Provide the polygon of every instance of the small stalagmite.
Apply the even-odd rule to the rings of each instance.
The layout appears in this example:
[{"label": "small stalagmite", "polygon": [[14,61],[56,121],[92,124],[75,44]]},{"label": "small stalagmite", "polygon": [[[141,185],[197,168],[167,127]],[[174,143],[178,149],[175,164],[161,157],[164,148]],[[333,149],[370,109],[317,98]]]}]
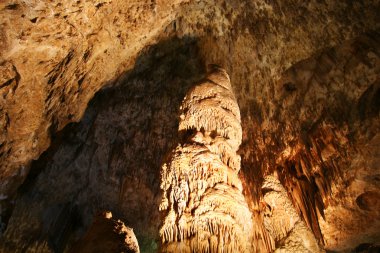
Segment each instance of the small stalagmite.
[{"label": "small stalagmite", "polygon": [[179,129],[181,139],[180,143],[171,154],[168,162],[163,164],[161,172],[161,187],[163,194],[160,210],[166,212],[160,232],[163,252],[252,252],[252,219],[250,211],[242,193],[242,185],[238,175],[240,168],[240,157],[237,153],[242,137],[242,132],[239,108],[232,90],[229,77],[226,71],[217,66],[211,66],[209,74],[204,80],[189,91],[182,102]]},{"label": "small stalagmite", "polygon": [[140,253],[140,251],[137,239],[132,228],[125,226],[122,221],[113,219],[111,211],[105,211],[100,214],[94,217],[94,220],[90,227],[86,233],[80,240],[76,242],[68,252],[71,253],[97,253],[95,252],[110,253],[120,252],[127,253]]},{"label": "small stalagmite", "polygon": [[315,253],[324,252],[320,247],[314,235],[302,219],[301,219],[288,196],[286,191],[280,182],[276,175],[269,175],[265,177],[262,188],[264,194],[263,199],[266,205],[266,211],[264,215],[264,226],[276,242],[276,253],[298,253],[311,252]]}]

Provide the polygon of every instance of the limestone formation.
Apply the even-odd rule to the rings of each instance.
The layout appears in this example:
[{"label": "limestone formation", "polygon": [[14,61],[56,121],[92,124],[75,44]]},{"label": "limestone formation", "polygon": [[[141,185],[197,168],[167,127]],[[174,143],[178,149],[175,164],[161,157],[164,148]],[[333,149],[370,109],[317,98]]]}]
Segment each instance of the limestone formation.
[{"label": "limestone formation", "polygon": [[85,235],[70,249],[69,253],[92,253],[96,252],[109,253],[121,252],[128,253],[140,253],[138,242],[132,228],[126,227],[122,221],[118,220],[113,220],[111,211],[106,211],[95,217],[94,221],[89,229]]},{"label": "limestone formation", "polygon": [[270,175],[266,176],[262,187],[264,194],[263,200],[266,205],[266,212],[264,216],[264,225],[265,227],[276,242],[276,248],[275,252],[280,253],[293,253],[297,252],[301,253],[306,252],[324,252],[320,248],[316,239],[312,232],[306,225],[304,221],[302,220],[288,197],[285,189],[280,182],[275,176]]},{"label": "limestone formation", "polygon": [[[93,214],[100,210],[111,209],[135,231],[142,252],[157,252],[159,242],[160,212],[160,169],[164,155],[178,143],[178,108],[189,86],[205,75],[205,66],[209,63],[221,64],[229,74],[241,114],[242,140],[238,153],[241,157],[240,178],[244,187],[244,198],[253,212],[254,252],[270,252],[275,246],[263,225],[261,207],[263,178],[275,170],[298,214],[328,252],[348,252],[379,247],[380,237],[380,104],[380,9],[378,0],[355,1],[347,0],[308,1],[224,0],[197,1],[177,0],[143,0],[139,1],[105,0],[88,1],[2,0],[0,7],[0,252],[57,252],[70,247],[90,225]],[[240,156],[229,155],[229,149],[236,145],[230,140],[229,147],[223,138],[208,147],[213,153],[225,150],[220,160],[234,170],[239,163]],[[186,215],[186,180],[177,184],[184,189],[175,192],[180,204],[178,211]],[[193,136],[197,143],[205,142],[205,134]],[[235,135],[228,129],[218,137]]]},{"label": "limestone formation", "polygon": [[164,192],[160,209],[167,212],[160,231],[163,252],[251,252],[252,228],[251,214],[242,193],[242,185],[238,175],[240,168],[240,156],[236,153],[241,143],[242,133],[240,122],[240,112],[230,84],[229,76],[223,69],[213,66],[207,78],[190,90],[182,102],[179,129],[183,136],[182,141],[172,153],[169,161],[162,166],[161,176],[161,188]]}]

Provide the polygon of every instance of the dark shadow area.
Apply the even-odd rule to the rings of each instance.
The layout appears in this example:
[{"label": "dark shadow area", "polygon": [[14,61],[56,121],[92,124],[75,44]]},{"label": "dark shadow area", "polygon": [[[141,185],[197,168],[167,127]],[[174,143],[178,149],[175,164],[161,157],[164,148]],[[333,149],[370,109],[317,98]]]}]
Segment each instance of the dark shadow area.
[{"label": "dark shadow area", "polygon": [[81,121],[70,124],[53,136],[51,146],[38,160],[33,162],[29,176],[19,190],[14,209],[2,242],[10,251],[17,244],[22,243],[24,249],[47,243],[48,247],[55,252],[62,252],[83,235],[95,214],[103,210],[109,210],[128,226],[133,228],[139,242],[141,252],[155,252],[158,247],[158,230],[161,221],[158,206],[160,199],[160,166],[166,154],[178,141],[178,113],[180,104],[187,90],[204,75],[205,69],[198,55],[196,39],[192,38],[172,39],[161,42],[143,51],[138,58],[134,68],[121,76],[112,84],[97,93],[91,101]]},{"label": "dark shadow area", "polygon": [[360,244],[358,247],[357,246],[353,252],[358,253],[376,253],[380,252],[380,246],[377,246],[370,243],[362,243],[364,244]]}]

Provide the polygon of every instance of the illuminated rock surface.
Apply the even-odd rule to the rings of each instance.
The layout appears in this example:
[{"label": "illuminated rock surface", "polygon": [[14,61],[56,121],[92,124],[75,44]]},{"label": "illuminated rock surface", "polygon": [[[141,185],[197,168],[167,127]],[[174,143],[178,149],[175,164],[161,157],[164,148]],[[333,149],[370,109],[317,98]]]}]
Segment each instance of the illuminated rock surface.
[{"label": "illuminated rock surface", "polygon": [[[166,154],[177,146],[182,137],[178,135],[178,109],[187,91],[206,75],[205,66],[211,63],[219,64],[228,72],[241,116],[242,142],[237,153],[241,158],[240,178],[245,200],[252,214],[254,252],[267,252],[274,249],[277,243],[265,228],[262,184],[265,177],[276,171],[298,215],[327,251],[377,251],[380,238],[380,210],[379,205],[380,183],[380,122],[379,115],[380,31],[379,2],[374,0],[362,1],[282,1],[241,1],[229,0],[201,1],[38,1],[4,0],[0,5],[0,252],[27,252],[36,251],[59,252],[69,247],[87,231],[95,214],[102,210],[110,210],[126,224],[134,229],[142,252],[157,252],[160,242],[160,169]],[[239,161],[230,161],[230,169]],[[219,144],[209,148],[220,149]]]},{"label": "illuminated rock surface", "polygon": [[236,153],[241,143],[242,133],[239,108],[233,94],[228,74],[222,68],[214,67],[204,80],[189,91],[182,102],[179,130],[183,137],[177,147],[172,153],[168,162],[163,165],[161,173],[161,188],[164,192],[160,210],[167,210],[160,232],[163,244],[162,252],[252,252],[252,220],[250,211],[242,193],[242,185],[238,175],[240,168],[240,158]]},{"label": "illuminated rock surface", "polygon": [[264,225],[265,227],[276,242],[276,248],[275,252],[324,252],[320,248],[316,239],[312,232],[306,225],[294,208],[287,194],[285,189],[277,178],[273,176],[266,176],[262,186],[264,193],[263,200],[266,205],[266,211],[264,215]]}]

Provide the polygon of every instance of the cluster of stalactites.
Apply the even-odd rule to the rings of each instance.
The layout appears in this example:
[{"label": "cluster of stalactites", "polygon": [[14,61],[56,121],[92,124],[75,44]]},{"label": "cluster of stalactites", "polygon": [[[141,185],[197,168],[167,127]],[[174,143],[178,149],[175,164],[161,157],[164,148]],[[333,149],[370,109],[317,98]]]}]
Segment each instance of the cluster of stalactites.
[{"label": "cluster of stalactites", "polygon": [[240,112],[232,91],[228,75],[224,70],[217,68],[201,83],[189,91],[182,103],[179,127],[179,131],[190,130],[191,135],[185,135],[187,139],[172,152],[170,161],[162,166],[161,175],[161,187],[163,194],[160,210],[166,210],[166,215],[160,230],[163,252],[251,252],[252,226],[251,214],[242,193],[242,185],[238,175],[240,168],[240,156],[236,153],[241,142],[242,131],[240,121]]},{"label": "cluster of stalactites", "polygon": [[275,252],[280,252],[284,253],[289,252],[324,252],[320,247],[312,231],[306,226],[305,222],[301,219],[288,196],[285,189],[276,176],[268,175],[270,176],[265,177],[264,182],[262,187],[264,194],[263,198],[266,205],[266,211],[264,215],[264,226],[276,242],[278,246]]}]

